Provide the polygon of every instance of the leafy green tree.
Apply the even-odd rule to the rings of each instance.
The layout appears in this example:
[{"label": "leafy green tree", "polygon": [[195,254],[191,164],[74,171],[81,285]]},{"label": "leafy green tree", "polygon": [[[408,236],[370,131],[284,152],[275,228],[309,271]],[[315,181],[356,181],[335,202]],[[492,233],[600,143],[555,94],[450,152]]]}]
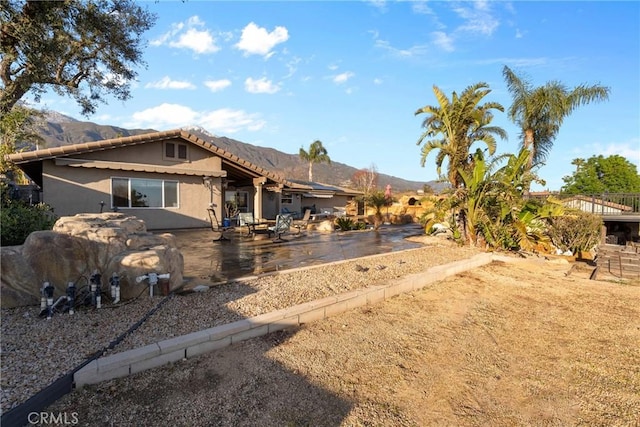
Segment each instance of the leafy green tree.
[{"label": "leafy green tree", "polygon": [[450,100],[435,84],[433,91],[438,102],[436,106],[426,106],[417,110],[414,114],[428,114],[421,126],[425,129],[416,144],[423,144],[421,151],[421,165],[424,167],[428,155],[434,150],[438,150],[435,159],[438,175],[442,176],[442,165],[447,159],[447,179],[455,189],[462,184],[459,169],[467,170],[471,168],[470,148],[475,142],[483,142],[487,147],[488,152],[491,156],[496,150],[496,136],[506,140],[506,133],[502,128],[490,125],[493,118],[492,110],[505,111],[499,103],[491,102],[480,104],[484,97],[491,92],[486,83],[477,83],[468,87],[459,95],[454,91]]},{"label": "leafy green tree", "polygon": [[304,161],[308,162],[308,177],[310,182],[314,181],[313,180],[313,164],[325,162],[329,164],[331,163],[331,161],[327,151],[324,147],[321,141],[315,140],[310,146],[308,151],[301,147],[299,151],[299,157]]},{"label": "leafy green tree", "polygon": [[42,112],[31,109],[19,103],[14,106],[8,113],[0,116],[0,174],[6,174],[11,172],[15,175],[20,175],[21,171],[15,167],[12,163],[6,160],[5,155],[13,153],[22,148],[20,144],[24,141],[39,143],[43,142],[43,138],[37,133],[36,127],[43,116]]},{"label": "leafy green tree", "polygon": [[0,115],[4,116],[30,91],[37,102],[48,87],[62,95],[73,97],[81,107],[84,115],[94,113],[98,102],[105,102],[104,93],[109,93],[121,100],[130,98],[130,83],[137,75],[133,68],[144,64],[142,59],[143,35],[155,22],[156,17],[133,0],[67,0],[61,1],[3,0],[0,4],[0,82]]},{"label": "leafy green tree", "polygon": [[614,155],[606,157],[601,155],[597,156],[593,156],[585,161],[582,159],[575,159],[572,164],[580,163],[575,172],[570,176],[566,176],[562,179],[565,183],[562,189],[563,192],[570,194],[581,194],[585,195],[607,193],[636,193],[640,192],[640,176],[635,165],[622,156],[618,155]]},{"label": "leafy green tree", "polygon": [[608,99],[610,88],[599,85],[590,85],[582,84],[570,90],[563,83],[556,81],[551,81],[542,86],[533,87],[528,80],[515,74],[508,66],[504,66],[503,73],[509,91],[513,98],[513,102],[508,111],[509,117],[521,130],[521,147],[526,148],[531,151],[528,167],[532,168],[534,164],[544,162],[551,150],[555,139],[565,118],[570,115],[578,106]]}]

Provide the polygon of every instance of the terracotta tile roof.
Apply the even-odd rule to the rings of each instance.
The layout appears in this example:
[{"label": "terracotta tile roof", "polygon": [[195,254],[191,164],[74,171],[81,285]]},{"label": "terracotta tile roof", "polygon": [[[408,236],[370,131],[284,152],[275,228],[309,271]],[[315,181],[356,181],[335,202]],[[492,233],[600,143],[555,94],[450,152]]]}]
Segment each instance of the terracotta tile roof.
[{"label": "terracotta tile roof", "polygon": [[253,164],[233,154],[184,130],[175,129],[170,130],[137,135],[83,143],[62,146],[53,148],[15,153],[7,156],[8,159],[17,164],[21,164],[79,154],[148,143],[173,138],[181,138],[201,147],[219,156],[228,164],[249,170],[258,175],[266,177],[277,183],[292,187],[296,185],[275,173]]},{"label": "terracotta tile roof", "polygon": [[168,131],[158,132],[104,140],[91,142],[81,143],[40,150],[20,152],[8,155],[8,159],[18,164],[39,160],[51,159],[69,155],[86,153],[127,146],[147,143],[170,138],[181,137],[181,130],[170,130]]},{"label": "terracotta tile roof", "polygon": [[608,201],[603,200],[598,198],[593,198],[588,196],[576,195],[562,200],[563,203],[574,201],[581,201],[591,203],[595,205],[603,206],[624,211],[631,211],[634,209],[630,206],[624,205]]}]

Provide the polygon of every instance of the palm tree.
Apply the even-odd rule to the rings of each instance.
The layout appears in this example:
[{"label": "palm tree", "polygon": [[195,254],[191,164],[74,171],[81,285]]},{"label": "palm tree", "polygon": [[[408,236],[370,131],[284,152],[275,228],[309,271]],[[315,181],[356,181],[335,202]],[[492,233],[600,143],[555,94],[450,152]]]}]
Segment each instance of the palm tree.
[{"label": "palm tree", "polygon": [[310,145],[308,153],[301,146],[299,153],[299,157],[304,161],[308,162],[309,167],[308,172],[308,177],[310,182],[314,181],[313,180],[313,164],[318,163],[325,162],[329,164],[331,163],[330,157],[328,156],[327,151],[323,146],[321,141],[316,140]]},{"label": "palm tree", "polygon": [[585,164],[586,163],[584,159],[582,158],[575,158],[571,163],[571,164],[576,166],[576,173],[580,171],[580,170]]},{"label": "palm tree", "polygon": [[505,140],[507,134],[501,127],[489,126],[493,118],[491,110],[495,109],[503,112],[504,108],[499,103],[491,102],[480,104],[481,100],[491,91],[486,83],[481,82],[467,87],[459,97],[454,90],[451,101],[437,86],[433,85],[433,91],[438,102],[437,106],[426,106],[416,110],[415,115],[425,113],[429,115],[423,122],[422,127],[426,129],[419,139],[417,145],[424,144],[421,150],[421,165],[424,166],[427,156],[434,150],[439,150],[436,156],[437,173],[441,175],[442,165],[445,159],[448,161],[447,170],[447,178],[454,188],[458,188],[462,183],[458,169],[468,170],[472,160],[470,153],[471,146],[476,142],[485,142],[488,152],[491,156],[496,150],[496,135]]},{"label": "palm tree", "polygon": [[565,117],[569,116],[576,107],[595,101],[608,100],[610,89],[604,86],[596,85],[589,86],[582,84],[570,90],[559,81],[551,81],[540,87],[533,87],[529,81],[516,75],[508,66],[504,66],[503,73],[509,91],[513,98],[513,102],[508,112],[510,119],[521,128],[521,147],[530,150],[530,158],[528,164],[529,169],[536,163],[545,162]]}]

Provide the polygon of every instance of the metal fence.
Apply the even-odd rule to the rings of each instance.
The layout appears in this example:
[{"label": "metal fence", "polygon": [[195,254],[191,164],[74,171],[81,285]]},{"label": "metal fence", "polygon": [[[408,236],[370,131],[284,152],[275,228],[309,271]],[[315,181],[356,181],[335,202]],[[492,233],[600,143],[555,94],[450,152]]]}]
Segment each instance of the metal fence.
[{"label": "metal fence", "polygon": [[556,192],[547,192],[543,193],[531,193],[528,197],[545,200],[550,196],[561,200],[565,206],[604,216],[611,215],[636,215],[640,214],[640,193],[612,193],[590,194],[579,195]]}]

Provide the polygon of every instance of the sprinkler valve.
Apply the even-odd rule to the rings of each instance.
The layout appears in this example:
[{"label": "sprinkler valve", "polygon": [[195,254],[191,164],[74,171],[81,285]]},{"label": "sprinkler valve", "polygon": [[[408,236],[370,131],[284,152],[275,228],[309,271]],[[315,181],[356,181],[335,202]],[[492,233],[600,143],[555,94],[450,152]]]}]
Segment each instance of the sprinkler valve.
[{"label": "sprinkler valve", "polygon": [[117,273],[113,272],[112,276],[110,279],[111,293],[111,297],[114,304],[117,304],[120,300],[120,279]]},{"label": "sprinkler valve", "polygon": [[97,309],[101,308],[101,276],[96,269],[92,275],[91,274],[90,281],[90,287],[92,303]]},{"label": "sprinkler valve", "polygon": [[46,287],[49,286],[49,282],[45,280],[42,285],[41,290],[41,299],[40,308],[41,314],[47,307],[47,299],[45,291]]},{"label": "sprinkler valve", "polygon": [[45,282],[44,292],[46,297],[47,319],[48,320],[50,320],[52,316],[53,297],[54,291],[54,286],[49,283],[51,282]]},{"label": "sprinkler valve", "polygon": [[150,297],[154,297],[154,291],[153,289],[155,285],[157,285],[159,279],[166,279],[170,278],[170,273],[160,274],[153,272],[136,278],[136,282],[139,283],[146,279],[149,284],[149,291]]},{"label": "sprinkler valve", "polygon": [[74,283],[72,282],[68,282],[67,291],[67,295],[69,307],[69,314],[72,315],[74,314],[75,301],[76,293],[76,288]]}]

